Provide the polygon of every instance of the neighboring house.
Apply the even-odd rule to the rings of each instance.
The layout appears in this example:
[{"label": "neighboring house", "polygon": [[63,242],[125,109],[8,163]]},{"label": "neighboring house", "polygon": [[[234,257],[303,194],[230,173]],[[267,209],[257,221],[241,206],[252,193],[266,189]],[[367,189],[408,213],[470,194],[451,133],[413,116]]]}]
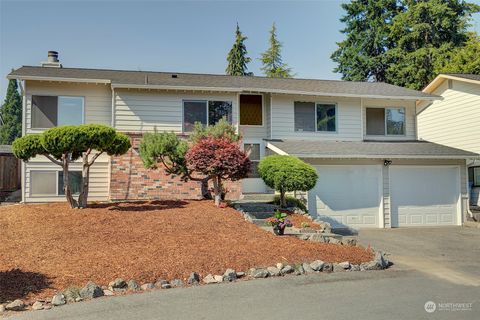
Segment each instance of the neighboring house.
[{"label": "neighboring house", "polygon": [[[429,94],[435,94],[440,96],[444,99],[434,101],[431,103],[419,102],[417,110],[418,116],[418,138],[444,145],[469,151],[476,153],[480,153],[480,75],[466,74],[440,74],[422,91]],[[480,159],[468,161],[469,181],[469,185],[471,193],[470,202],[473,205],[480,206]]]},{"label": "neighboring house", "polygon": [[[288,154],[295,155],[314,165],[319,173],[319,180],[315,188],[308,193],[308,207],[312,215],[331,222],[334,227],[390,227],[461,224],[468,205],[466,160],[478,156],[473,153],[432,143],[416,141],[416,102],[421,101],[437,101],[438,96],[382,83],[295,79],[281,79],[247,76],[240,77],[220,75],[70,68],[62,68],[53,52],[48,63],[41,67],[24,66],[9,73],[8,78],[22,80],[24,103],[24,135],[40,132],[46,128],[65,124],[98,123],[109,125],[131,136],[133,148],[124,156],[99,158],[92,169],[89,194],[92,200],[182,199],[201,198],[201,188],[197,182],[183,182],[176,178],[164,176],[163,170],[145,170],[138,155],[138,145],[143,133],[155,129],[188,135],[196,121],[211,125],[224,116],[243,134],[244,147],[251,150],[250,156],[255,168],[247,179],[228,185],[230,198],[241,198],[243,194],[269,192],[255,170],[257,162],[268,154]],[[23,166],[23,198],[25,202],[63,201],[61,169],[40,156]],[[80,172],[74,183],[75,187],[80,181]],[[78,170],[79,166],[72,165],[72,170]]]}]

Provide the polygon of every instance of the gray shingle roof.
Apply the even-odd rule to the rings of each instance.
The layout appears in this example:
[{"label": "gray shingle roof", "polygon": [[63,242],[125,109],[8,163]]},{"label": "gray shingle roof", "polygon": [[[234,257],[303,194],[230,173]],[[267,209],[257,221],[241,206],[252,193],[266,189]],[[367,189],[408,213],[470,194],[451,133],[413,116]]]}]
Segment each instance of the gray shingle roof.
[{"label": "gray shingle roof", "polygon": [[445,75],[448,75],[456,77],[461,78],[478,81],[480,81],[480,75],[473,74],[469,74],[453,73],[445,73]]},{"label": "gray shingle roof", "polygon": [[8,77],[24,79],[46,78],[85,79],[111,82],[113,86],[148,86],[152,87],[159,86],[165,87],[198,88],[216,90],[275,92],[338,96],[393,98],[406,99],[424,99],[429,100],[438,99],[438,96],[383,83],[305,79],[282,79],[251,76],[235,76],[204,74],[140,71],[107,70],[103,69],[61,68],[24,66],[11,72]]},{"label": "gray shingle roof", "polygon": [[398,158],[427,158],[432,159],[439,158],[458,159],[475,158],[480,157],[478,154],[433,143],[424,141],[390,141],[386,142],[370,141],[354,141],[350,142],[340,141],[319,141],[297,140],[267,140],[270,144],[287,153],[302,158]]}]

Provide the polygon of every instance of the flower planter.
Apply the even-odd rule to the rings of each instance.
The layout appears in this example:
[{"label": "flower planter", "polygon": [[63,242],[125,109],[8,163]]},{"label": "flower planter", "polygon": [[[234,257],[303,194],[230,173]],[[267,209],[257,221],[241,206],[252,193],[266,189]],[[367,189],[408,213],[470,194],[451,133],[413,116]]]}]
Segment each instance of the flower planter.
[{"label": "flower planter", "polygon": [[273,229],[274,234],[277,235],[284,235],[285,227],[285,226],[282,227],[278,226],[274,226]]}]

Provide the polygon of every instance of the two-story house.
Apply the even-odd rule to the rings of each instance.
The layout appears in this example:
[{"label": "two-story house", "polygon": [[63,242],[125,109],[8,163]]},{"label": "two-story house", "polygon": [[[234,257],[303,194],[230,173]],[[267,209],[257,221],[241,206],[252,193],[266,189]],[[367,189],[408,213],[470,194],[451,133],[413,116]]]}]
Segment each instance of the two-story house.
[{"label": "two-story house", "polygon": [[[63,68],[58,61],[56,52],[49,52],[49,60],[40,67],[24,66],[11,72],[7,78],[22,80],[24,134],[36,133],[51,127],[65,124],[98,123],[110,125],[130,136],[134,145],[127,154],[117,157],[104,156],[93,166],[89,193],[91,200],[194,199],[202,196],[198,182],[183,182],[158,170],[145,170],[139,157],[137,147],[143,133],[156,129],[187,135],[197,121],[209,126],[225,116],[242,133],[244,147],[249,149],[254,168],[249,177],[228,187],[230,198],[241,198],[243,194],[269,192],[255,170],[257,162],[269,154],[287,154],[297,156],[316,167],[320,176],[316,187],[307,194],[310,214],[332,223],[334,227],[390,227],[461,224],[467,208],[467,177],[466,160],[478,156],[473,153],[437,144],[417,140],[416,105],[418,101],[432,102],[442,98],[435,95],[381,83],[299,79],[281,79],[250,76],[239,77],[222,75],[70,68]],[[37,157],[22,167],[22,191],[24,202],[63,201],[61,169],[42,157]],[[73,176],[79,181],[78,167],[72,166]]]},{"label": "two-story house", "polygon": [[[480,153],[480,75],[468,74],[440,74],[422,91],[426,93],[440,95],[443,99],[434,101],[430,103],[419,101],[417,110],[418,114],[418,132],[419,138],[476,153]],[[469,170],[469,185],[471,193],[470,201],[472,205],[480,206],[480,160],[472,160],[467,163]]]}]

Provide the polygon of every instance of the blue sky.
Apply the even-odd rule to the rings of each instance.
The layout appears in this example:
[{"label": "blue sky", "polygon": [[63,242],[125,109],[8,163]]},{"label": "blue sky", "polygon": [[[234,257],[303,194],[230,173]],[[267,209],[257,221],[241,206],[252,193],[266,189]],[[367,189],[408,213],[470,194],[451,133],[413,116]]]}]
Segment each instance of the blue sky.
[{"label": "blue sky", "polygon": [[[343,13],[340,7],[341,1],[266,1],[262,2],[246,1],[110,1],[42,1],[0,0],[0,97],[3,101],[7,83],[5,77],[11,69],[26,65],[39,65],[40,61],[44,61],[48,50],[59,50],[61,63],[66,67],[78,67],[147,70],[210,73],[224,73],[227,53],[233,43],[236,21],[248,39],[246,43],[249,54],[253,59],[249,70],[260,76],[259,54],[267,48],[268,33],[274,21],[277,26],[279,39],[284,43],[283,58],[293,69],[297,77],[307,78],[338,79],[339,75],[332,72],[334,66],[329,55],[335,50],[337,42],[342,40],[340,17]],[[480,33],[480,15],[476,13],[474,29]]]}]

